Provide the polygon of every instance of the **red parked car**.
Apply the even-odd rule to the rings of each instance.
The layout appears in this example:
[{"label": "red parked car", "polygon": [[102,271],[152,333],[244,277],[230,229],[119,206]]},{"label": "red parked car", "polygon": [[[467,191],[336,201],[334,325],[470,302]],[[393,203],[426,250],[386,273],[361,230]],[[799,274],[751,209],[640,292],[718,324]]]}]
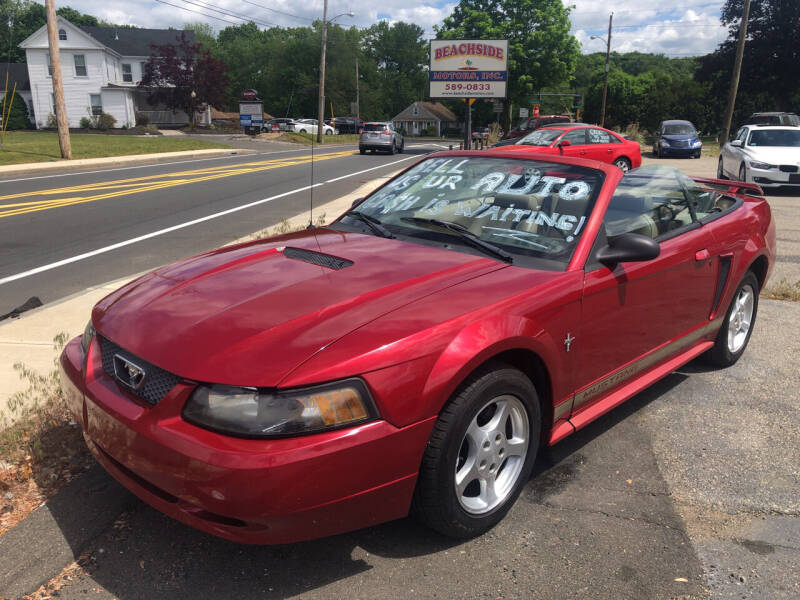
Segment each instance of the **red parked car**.
[{"label": "red parked car", "polygon": [[733,365],[743,354],[755,323],[759,296],[775,260],[775,230],[769,207],[754,184],[689,178],[671,167],[646,167],[626,174],[609,164],[555,155],[486,151],[440,153],[423,159],[368,196],[331,225],[219,249],[155,270],[112,293],[96,305],[84,335],[67,344],[60,360],[65,397],[95,458],[128,489],[161,511],[206,532],[244,543],[284,543],[334,534],[413,514],[436,530],[458,538],[481,534],[502,519],[528,481],[538,449],[559,441],[700,354],[719,367]]},{"label": "red parked car", "polygon": [[613,164],[624,171],[641,166],[641,151],[638,142],[629,140],[610,130],[594,126],[565,124],[564,126],[549,126],[538,129],[511,145],[498,147],[496,151],[514,151],[533,152],[591,159]]},{"label": "red parked car", "polygon": [[569,124],[572,119],[569,115],[541,115],[524,119],[514,127],[506,134],[501,137],[502,140],[511,140],[520,138],[544,126],[559,123]]}]

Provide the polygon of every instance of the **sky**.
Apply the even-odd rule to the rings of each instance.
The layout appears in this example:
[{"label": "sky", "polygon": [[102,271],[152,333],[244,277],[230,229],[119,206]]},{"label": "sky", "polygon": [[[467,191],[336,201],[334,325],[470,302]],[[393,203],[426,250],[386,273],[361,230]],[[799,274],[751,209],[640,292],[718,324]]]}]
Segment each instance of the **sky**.
[{"label": "sky", "polygon": [[[605,41],[590,36],[607,37],[609,12],[614,12],[611,50],[621,52],[635,51],[661,53],[673,56],[701,55],[711,52],[726,36],[726,29],[721,26],[719,18],[723,0],[669,0],[663,3],[638,0],[562,0],[563,4],[575,6],[571,13],[572,31],[586,53],[605,51]],[[203,21],[217,29],[243,21],[236,16],[253,18],[259,25],[302,26],[322,17],[323,0],[104,0],[99,6],[95,0],[58,0],[57,7],[66,5],[107,21],[153,28],[180,27],[186,22]],[[329,0],[329,18],[344,26],[367,27],[381,20],[413,22],[424,28],[427,37],[434,38],[433,28],[451,13],[456,2],[448,0]],[[228,14],[212,11],[209,6],[221,10]]]}]

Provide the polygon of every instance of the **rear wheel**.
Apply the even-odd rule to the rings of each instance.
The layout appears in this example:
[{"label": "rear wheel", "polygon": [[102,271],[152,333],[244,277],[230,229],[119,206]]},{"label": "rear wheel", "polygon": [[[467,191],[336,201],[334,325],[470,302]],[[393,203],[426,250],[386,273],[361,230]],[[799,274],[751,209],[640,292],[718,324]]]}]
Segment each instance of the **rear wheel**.
[{"label": "rear wheel", "polygon": [[404,149],[404,140],[403,140],[397,151],[399,153],[403,153]]},{"label": "rear wheel", "polygon": [[392,141],[389,151],[390,156],[391,155],[394,155],[396,150],[394,141]]},{"label": "rear wheel", "polygon": [[625,157],[620,157],[615,160],[613,164],[623,171],[626,172],[630,170],[631,164],[630,160]]},{"label": "rear wheel", "polygon": [[513,505],[530,475],[538,448],[540,428],[540,410],[535,387],[523,373],[504,364],[496,363],[477,372],[468,378],[441,413],[432,433],[422,461],[412,507],[413,514],[426,525],[448,536],[462,538],[480,535],[498,523]]},{"label": "rear wheel", "polygon": [[366,149],[364,148],[359,148],[359,151],[361,155],[364,155],[366,153]]},{"label": "rear wheel", "polygon": [[306,133],[308,132],[304,129],[301,129],[297,132],[300,133]]},{"label": "rear wheel", "polygon": [[757,315],[759,286],[758,281],[752,271],[748,271],[737,288],[717,336],[713,347],[708,351],[707,356],[709,362],[720,367],[727,367],[733,365],[742,355],[749,341]]}]

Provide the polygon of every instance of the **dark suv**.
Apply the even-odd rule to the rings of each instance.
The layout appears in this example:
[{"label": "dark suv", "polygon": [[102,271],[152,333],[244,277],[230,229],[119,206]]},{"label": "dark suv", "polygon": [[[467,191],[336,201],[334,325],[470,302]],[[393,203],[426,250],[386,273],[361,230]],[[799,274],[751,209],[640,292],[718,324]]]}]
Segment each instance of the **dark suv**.
[{"label": "dark suv", "polygon": [[535,130],[543,126],[556,123],[569,123],[571,120],[569,115],[541,115],[535,117],[527,118],[522,121],[501,138],[503,140],[510,140],[522,137]]},{"label": "dark suv", "polygon": [[800,126],[800,118],[796,113],[778,112],[759,112],[750,115],[743,125],[762,125],[791,126]]},{"label": "dark suv", "polygon": [[364,129],[364,122],[361,120],[354,117],[336,117],[331,124],[339,134],[360,134]]}]

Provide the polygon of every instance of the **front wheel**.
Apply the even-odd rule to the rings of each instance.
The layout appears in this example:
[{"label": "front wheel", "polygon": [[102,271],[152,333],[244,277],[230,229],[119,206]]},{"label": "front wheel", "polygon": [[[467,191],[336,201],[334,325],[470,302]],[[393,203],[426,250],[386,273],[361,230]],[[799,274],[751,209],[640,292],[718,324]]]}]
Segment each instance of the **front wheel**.
[{"label": "front wheel", "polygon": [[747,182],[746,175],[746,168],[744,164],[744,163],[740,166],[739,173],[739,181],[743,182]]},{"label": "front wheel", "polygon": [[719,367],[728,367],[736,363],[743,353],[749,341],[757,315],[759,286],[757,278],[752,271],[748,271],[737,288],[717,336],[713,347],[707,352],[708,361]]},{"label": "front wheel", "polygon": [[306,133],[308,132],[304,129],[301,129],[297,132],[300,133]]},{"label": "front wheel", "polygon": [[625,173],[631,169],[631,161],[624,157],[620,157],[615,160],[613,164]]},{"label": "front wheel", "polygon": [[366,149],[364,148],[359,148],[359,151],[361,155],[364,155],[366,153]]},{"label": "front wheel", "polygon": [[331,135],[334,133],[331,130],[327,130],[323,133],[326,135]]},{"label": "front wheel", "polygon": [[720,156],[718,161],[717,174],[717,179],[724,180],[722,179],[727,179],[727,178],[724,173],[723,160],[721,156]]},{"label": "front wheel", "polygon": [[467,538],[482,534],[500,521],[512,506],[529,478],[538,449],[541,419],[538,398],[532,382],[519,370],[498,363],[478,371],[465,381],[439,416],[423,456],[411,511],[425,525],[450,537]]}]

